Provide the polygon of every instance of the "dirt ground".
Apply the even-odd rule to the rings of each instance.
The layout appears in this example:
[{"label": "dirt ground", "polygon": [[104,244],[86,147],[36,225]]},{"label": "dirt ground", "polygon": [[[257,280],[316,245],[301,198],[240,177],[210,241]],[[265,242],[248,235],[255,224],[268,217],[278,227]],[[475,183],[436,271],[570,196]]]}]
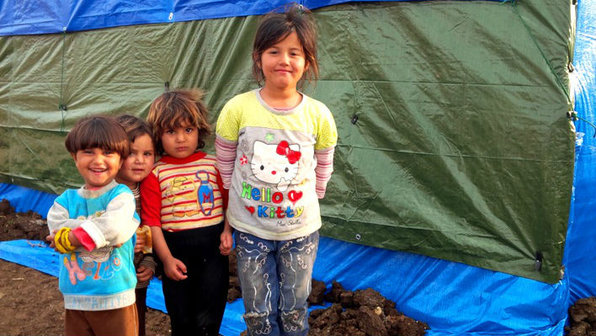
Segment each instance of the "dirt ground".
[{"label": "dirt ground", "polygon": [[[313,310],[309,318],[311,329],[308,336],[423,336],[428,328],[425,323],[414,320],[398,312],[395,308],[395,304],[372,289],[353,291],[344,290],[340,283],[334,282],[331,289],[327,291],[324,283],[313,279],[313,290],[309,299],[310,304],[319,305],[329,301],[332,305],[328,308]],[[55,277],[0,259],[0,310],[3,316],[0,320],[0,336],[34,335],[63,335],[64,312],[62,297],[58,289],[58,281]],[[47,233],[46,221],[38,214],[33,212],[16,213],[7,200],[1,200],[0,205],[0,241],[19,239],[44,240]],[[160,311],[149,309],[146,326],[147,336],[169,336],[169,317]],[[241,296],[236,275],[235,260],[232,255],[230,266],[230,285],[228,301],[232,301]]]},{"label": "dirt ground", "polygon": [[[0,320],[0,336],[20,336],[63,335],[64,312],[62,296],[59,291],[57,278],[23,266],[0,259],[0,310],[3,316]],[[47,234],[47,228],[46,223],[39,214],[33,212],[21,213],[16,214],[7,201],[3,200],[0,203],[0,241],[20,239],[43,240]],[[170,336],[168,315],[160,311],[149,308],[146,318],[146,336]]]},{"label": "dirt ground", "polygon": [[588,298],[583,298],[576,301],[569,309],[569,326],[565,327],[565,332],[567,336],[587,336],[596,335],[596,297],[590,297]]}]

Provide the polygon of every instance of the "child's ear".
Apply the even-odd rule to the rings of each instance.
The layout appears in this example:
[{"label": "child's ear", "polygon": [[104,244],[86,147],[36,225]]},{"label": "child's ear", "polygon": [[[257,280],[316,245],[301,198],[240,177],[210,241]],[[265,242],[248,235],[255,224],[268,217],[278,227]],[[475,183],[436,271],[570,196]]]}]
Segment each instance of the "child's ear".
[{"label": "child's ear", "polygon": [[256,51],[252,53],[253,60],[254,62],[260,70],[262,68],[261,65],[261,59],[260,54]]}]

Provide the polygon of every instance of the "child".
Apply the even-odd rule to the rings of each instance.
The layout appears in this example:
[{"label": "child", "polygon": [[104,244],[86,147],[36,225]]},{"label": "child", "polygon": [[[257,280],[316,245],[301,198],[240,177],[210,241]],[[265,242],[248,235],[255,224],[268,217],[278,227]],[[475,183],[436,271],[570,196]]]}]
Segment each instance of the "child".
[{"label": "child", "polygon": [[[152,131],[149,125],[143,120],[131,115],[121,115],[115,119],[124,129],[127,133],[130,145],[130,154],[125,158],[122,166],[116,178],[116,182],[127,185],[132,190],[136,203],[136,211],[140,215],[140,183],[152,170],[155,159],[155,154],[152,136]],[[141,224],[136,232],[137,238],[137,245],[135,246],[134,263],[137,274],[137,285],[135,291],[139,325],[139,336],[145,336],[145,317],[147,309],[146,300],[147,289],[150,280],[155,272],[156,264],[153,257],[152,250],[151,232],[148,226]]]},{"label": "child", "polygon": [[164,154],[141,185],[142,222],[151,227],[154,249],[164,267],[163,288],[166,307],[170,316],[172,335],[219,335],[219,330],[226,304],[228,283],[228,258],[233,242],[231,230],[224,225],[224,207],[227,202],[227,195],[222,187],[220,175],[216,168],[215,157],[198,150],[205,146],[204,139],[210,132],[210,126],[207,121],[207,111],[201,100],[201,92],[197,90],[174,90],[163,94],[152,102],[147,119],[154,131],[154,139],[158,153]]},{"label": "child", "polygon": [[85,183],[80,189],[68,189],[56,199],[47,216],[50,235],[46,238],[60,253],[59,286],[65,300],[65,336],[93,335],[97,336],[136,335],[138,330],[134,291],[136,279],[133,261],[134,235],[139,223],[135,210],[134,196],[127,186],[118,184],[114,180],[122,164],[122,159],[129,155],[129,140],[124,130],[113,118],[97,116],[82,118],[67,135],[65,145]]},{"label": "child", "polygon": [[293,5],[284,13],[271,13],[265,16],[258,28],[253,46],[253,73],[259,83],[264,82],[263,87],[234,97],[225,105],[217,121],[216,136],[216,152],[217,162],[226,188],[231,189],[226,219],[235,230],[235,237],[239,277],[243,295],[248,335],[308,335],[307,305],[313,266],[318,246],[318,229],[322,227],[318,199],[323,197],[332,172],[334,150],[337,140],[337,132],[333,117],[326,106],[298,91],[297,87],[303,78],[318,78],[315,24],[309,11],[300,5]]}]

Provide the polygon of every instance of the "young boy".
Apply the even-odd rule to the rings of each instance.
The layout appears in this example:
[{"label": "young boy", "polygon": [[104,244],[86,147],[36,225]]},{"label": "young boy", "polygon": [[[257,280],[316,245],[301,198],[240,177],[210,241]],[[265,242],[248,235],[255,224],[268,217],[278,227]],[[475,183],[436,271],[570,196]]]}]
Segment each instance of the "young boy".
[{"label": "young boy", "polygon": [[141,183],[142,221],[151,228],[155,252],[162,262],[165,275],[162,279],[165,304],[170,317],[173,336],[217,336],[225,308],[229,280],[228,273],[228,257],[233,243],[230,229],[224,225],[224,211],[227,195],[222,187],[220,175],[215,165],[215,157],[200,151],[211,128],[207,120],[207,110],[201,100],[201,92],[196,90],[172,90],[161,95],[152,102],[147,119],[154,131],[154,140],[158,153],[162,155],[151,172]]},{"label": "young boy", "polygon": [[65,301],[65,336],[136,336],[138,331],[135,297],[136,274],[133,262],[134,234],[140,221],[135,212],[135,203],[133,195],[129,188],[115,182],[115,178],[129,152],[129,140],[124,130],[113,118],[95,116],[81,119],[67,135],[65,145],[84,181],[82,188],[67,190],[56,199],[47,216],[50,235],[46,238],[60,254],[59,286]]}]

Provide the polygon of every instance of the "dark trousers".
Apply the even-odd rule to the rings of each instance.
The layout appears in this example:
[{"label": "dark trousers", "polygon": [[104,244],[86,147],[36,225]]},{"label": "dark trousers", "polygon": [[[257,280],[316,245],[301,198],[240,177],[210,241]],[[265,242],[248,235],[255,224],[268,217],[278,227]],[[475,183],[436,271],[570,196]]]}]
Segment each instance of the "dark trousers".
[{"label": "dark trousers", "polygon": [[147,287],[142,288],[135,288],[136,300],[136,304],[138,315],[139,326],[139,330],[138,335],[141,336],[145,336],[145,317],[147,309],[146,302]]},{"label": "dark trousers", "polygon": [[188,335],[207,336],[218,336],[226,304],[229,279],[228,257],[221,255],[219,251],[220,237],[223,227],[223,223],[218,225],[204,228],[186,230],[177,232],[164,232],[164,237],[173,256],[183,262],[187,268],[187,279],[179,281],[173,281],[164,275],[162,281],[165,303],[171,322],[172,336],[184,336]]}]

